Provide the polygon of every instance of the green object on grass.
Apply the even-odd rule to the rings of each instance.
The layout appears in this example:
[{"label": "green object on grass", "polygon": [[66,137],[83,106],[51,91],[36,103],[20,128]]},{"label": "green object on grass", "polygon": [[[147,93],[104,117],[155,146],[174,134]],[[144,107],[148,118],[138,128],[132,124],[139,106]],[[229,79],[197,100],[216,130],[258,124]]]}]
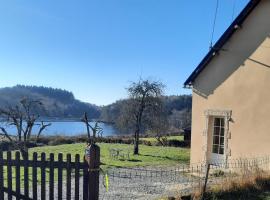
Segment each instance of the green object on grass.
[{"label": "green object on grass", "polygon": [[108,193],[109,189],[109,178],[107,172],[105,175],[105,184],[106,190]]}]

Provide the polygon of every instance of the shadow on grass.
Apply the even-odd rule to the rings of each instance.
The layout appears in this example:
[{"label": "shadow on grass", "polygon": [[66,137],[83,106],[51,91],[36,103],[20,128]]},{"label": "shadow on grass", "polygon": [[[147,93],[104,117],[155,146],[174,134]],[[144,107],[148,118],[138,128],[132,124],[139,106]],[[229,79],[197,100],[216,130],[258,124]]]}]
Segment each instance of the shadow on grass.
[{"label": "shadow on grass", "polygon": [[142,160],[134,159],[130,159],[126,161],[133,162],[142,162]]}]

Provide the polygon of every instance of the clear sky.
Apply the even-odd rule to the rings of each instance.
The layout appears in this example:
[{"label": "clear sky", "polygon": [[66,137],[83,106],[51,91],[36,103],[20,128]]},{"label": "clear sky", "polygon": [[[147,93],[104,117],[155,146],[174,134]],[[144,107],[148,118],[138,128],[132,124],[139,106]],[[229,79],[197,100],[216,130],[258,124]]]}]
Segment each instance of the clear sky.
[{"label": "clear sky", "polygon": [[[105,105],[127,96],[125,88],[129,85],[131,81],[136,81],[140,77],[163,81],[166,86],[166,95],[191,93],[188,89],[183,89],[183,82],[193,70],[208,51],[213,21],[216,0],[82,0],[0,0],[0,87],[12,86],[18,84],[49,86],[69,90],[80,100],[101,105]],[[220,0],[216,29],[214,41],[220,36],[232,21],[233,7],[235,2],[235,16],[249,0]]]}]

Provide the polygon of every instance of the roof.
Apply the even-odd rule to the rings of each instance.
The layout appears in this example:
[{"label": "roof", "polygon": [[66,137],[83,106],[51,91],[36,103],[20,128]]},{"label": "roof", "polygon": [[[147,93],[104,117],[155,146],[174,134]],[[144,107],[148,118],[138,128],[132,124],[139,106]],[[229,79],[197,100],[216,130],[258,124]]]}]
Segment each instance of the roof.
[{"label": "roof", "polygon": [[249,15],[262,0],[250,0],[248,4],[246,6],[232,23],[219,39],[199,64],[184,83],[184,87],[188,87],[192,86],[193,83],[197,77],[210,62],[219,50],[221,50],[224,45],[230,38],[234,33],[243,23]]}]

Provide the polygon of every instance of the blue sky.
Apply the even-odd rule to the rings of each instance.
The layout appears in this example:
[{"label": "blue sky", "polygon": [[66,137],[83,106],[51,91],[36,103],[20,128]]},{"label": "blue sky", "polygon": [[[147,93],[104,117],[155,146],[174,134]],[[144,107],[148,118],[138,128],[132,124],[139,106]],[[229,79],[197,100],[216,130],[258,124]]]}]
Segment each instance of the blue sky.
[{"label": "blue sky", "polygon": [[[48,0],[0,0],[0,87],[12,86],[18,84],[50,86],[70,90],[80,100],[101,105],[105,105],[127,96],[125,88],[129,85],[131,81],[136,81],[140,77],[163,81],[166,86],[166,95],[177,94],[190,94],[189,90],[183,89],[183,83],[207,52],[209,46],[216,0],[195,0],[191,1],[177,0]],[[214,41],[220,36],[232,21],[233,6],[235,1],[235,16],[249,0],[220,0],[216,29]]]}]

